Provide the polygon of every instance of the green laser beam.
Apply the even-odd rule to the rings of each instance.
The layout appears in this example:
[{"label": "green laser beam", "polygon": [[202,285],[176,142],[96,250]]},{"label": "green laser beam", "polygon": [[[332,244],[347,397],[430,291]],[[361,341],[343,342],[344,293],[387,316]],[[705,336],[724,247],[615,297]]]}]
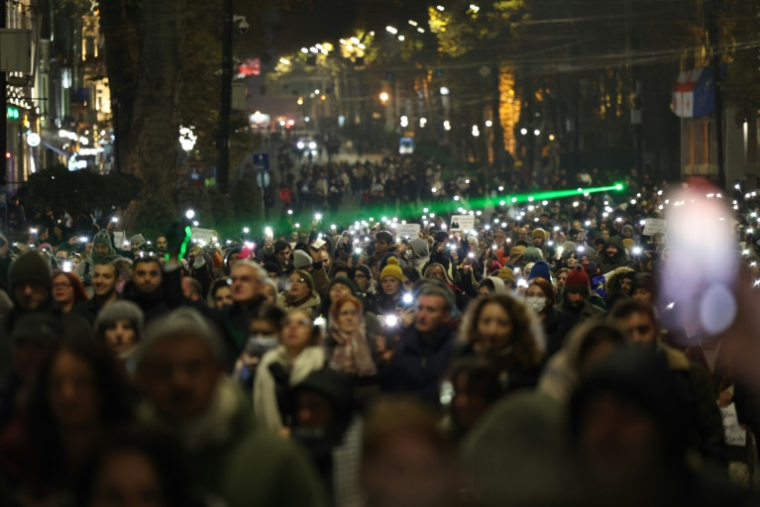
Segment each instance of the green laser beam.
[{"label": "green laser beam", "polygon": [[[490,206],[509,206],[514,204],[535,203],[540,206],[542,201],[581,196],[610,191],[621,192],[625,190],[625,185],[620,182],[608,186],[557,190],[508,195],[500,197],[487,197],[461,202],[449,197],[445,199],[437,198],[433,194],[433,200],[420,208],[419,204],[382,207],[371,209],[363,204],[356,210],[334,213],[327,211],[312,213],[302,213],[286,216],[293,230],[306,231],[310,230],[311,222],[317,213],[323,216],[320,221],[322,229],[329,230],[332,224],[348,226],[364,222],[370,227],[380,224],[390,226],[393,222],[393,218],[398,218],[398,224],[405,220],[409,223],[419,223],[423,213],[431,222],[440,215],[452,214],[465,214],[471,210],[481,212],[480,218],[485,214],[485,209]],[[266,232],[266,228],[276,226],[277,219],[263,224],[255,224],[242,228],[244,238],[260,235],[256,231]],[[463,207],[469,211],[460,213],[457,209]],[[294,223],[300,223],[301,227],[295,228]],[[286,231],[277,231],[281,235]],[[388,219],[383,223],[382,217]]]}]

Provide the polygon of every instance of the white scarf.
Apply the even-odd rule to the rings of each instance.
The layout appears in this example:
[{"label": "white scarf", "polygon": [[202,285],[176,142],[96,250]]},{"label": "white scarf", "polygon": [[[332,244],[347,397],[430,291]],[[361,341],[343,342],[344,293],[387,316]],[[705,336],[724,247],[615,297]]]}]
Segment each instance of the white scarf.
[{"label": "white scarf", "polygon": [[254,412],[258,421],[267,428],[276,432],[283,428],[283,424],[278,407],[276,392],[276,383],[269,369],[270,365],[278,363],[286,367],[290,371],[289,383],[291,387],[296,385],[305,379],[310,373],[322,369],[325,365],[325,354],[323,348],[319,346],[311,346],[306,348],[292,361],[284,346],[281,345],[265,354],[256,370],[253,395]]}]

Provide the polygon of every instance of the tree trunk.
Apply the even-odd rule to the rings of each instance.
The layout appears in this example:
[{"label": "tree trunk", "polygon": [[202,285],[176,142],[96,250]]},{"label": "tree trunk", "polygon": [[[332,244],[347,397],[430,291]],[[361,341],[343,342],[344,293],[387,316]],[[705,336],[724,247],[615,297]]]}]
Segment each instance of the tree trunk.
[{"label": "tree trunk", "polygon": [[140,35],[136,29],[140,21],[138,9],[132,0],[102,0],[100,4],[102,25],[106,46],[106,64],[114,116],[113,126],[115,135],[116,153],[116,169],[120,170],[124,162],[124,156],[130,151],[131,115],[134,104],[140,54]]},{"label": "tree trunk", "polygon": [[161,0],[144,2],[143,10],[146,27],[142,37],[142,50],[134,106],[131,116],[132,139],[131,148],[124,158],[124,171],[139,176],[144,182],[143,199],[138,199],[126,219],[134,220],[143,202],[152,199],[157,199],[173,206],[173,192],[177,179],[178,129],[178,102],[180,55],[182,37],[180,17],[186,6],[186,0]]}]

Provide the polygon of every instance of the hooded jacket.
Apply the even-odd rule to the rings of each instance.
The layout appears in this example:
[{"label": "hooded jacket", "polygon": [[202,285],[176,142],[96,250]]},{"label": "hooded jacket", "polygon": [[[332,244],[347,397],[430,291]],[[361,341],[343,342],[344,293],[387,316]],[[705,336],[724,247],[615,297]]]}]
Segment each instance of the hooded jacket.
[{"label": "hooded jacket", "polygon": [[145,400],[138,408],[138,418],[142,423],[163,428],[176,437],[187,454],[187,463],[192,475],[194,485],[207,495],[220,496],[229,507],[246,507],[252,505],[272,505],[298,507],[306,505],[326,506],[324,492],[313,468],[300,450],[294,445],[255,425],[252,410],[233,381],[223,377],[219,381],[211,404],[204,413],[189,421],[179,423],[167,421],[153,405]]},{"label": "hooded jacket", "polygon": [[[634,263],[628,256],[624,245],[623,245],[621,236],[611,236],[605,244],[598,258],[598,266],[602,274],[606,274],[618,268],[623,267],[634,268]],[[606,251],[609,246],[614,246],[618,251],[616,255],[612,258],[609,258]]]},{"label": "hooded jacket", "polygon": [[422,274],[423,268],[430,260],[429,246],[426,240],[419,239],[414,239],[409,242],[409,247],[411,252],[409,255],[409,265],[413,267]]}]

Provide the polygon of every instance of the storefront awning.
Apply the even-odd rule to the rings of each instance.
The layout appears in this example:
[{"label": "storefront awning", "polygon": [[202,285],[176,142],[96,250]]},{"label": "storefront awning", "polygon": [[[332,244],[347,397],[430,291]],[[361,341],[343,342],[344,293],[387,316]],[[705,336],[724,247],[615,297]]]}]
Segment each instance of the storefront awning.
[{"label": "storefront awning", "polygon": [[681,72],[674,90],[671,108],[676,115],[683,118],[696,118],[712,114],[715,109],[715,80],[712,68],[700,68]]}]

